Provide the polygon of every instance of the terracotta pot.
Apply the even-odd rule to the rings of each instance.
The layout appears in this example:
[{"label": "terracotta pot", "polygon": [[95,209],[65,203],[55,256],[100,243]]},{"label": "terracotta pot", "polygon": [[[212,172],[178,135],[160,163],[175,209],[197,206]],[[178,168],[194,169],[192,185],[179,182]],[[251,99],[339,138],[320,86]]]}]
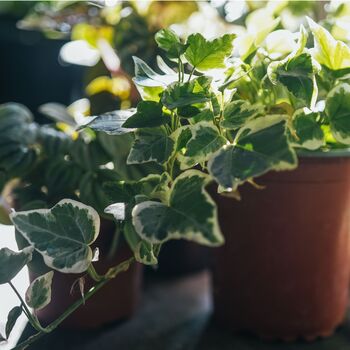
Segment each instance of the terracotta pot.
[{"label": "terracotta pot", "polygon": [[301,158],[299,169],[289,172],[272,172],[258,179],[258,183],[266,186],[265,190],[258,190],[247,184],[241,188],[242,201],[238,201],[216,195],[219,211],[220,223],[226,239],[226,244],[217,250],[214,277],[215,320],[235,331],[248,331],[266,338],[279,338],[285,340],[292,340],[299,337],[311,340],[319,336],[328,336],[343,322],[348,300],[349,272],[350,179],[350,158],[342,157]]},{"label": "terracotta pot", "polygon": [[[61,327],[72,329],[89,329],[98,328],[119,321],[129,318],[135,312],[140,296],[142,273],[142,268],[140,264],[133,263],[127,272],[123,272],[114,279],[110,281],[100,290],[63,322]],[[62,314],[63,311],[80,298],[79,286],[76,282],[80,275],[72,274],[63,274],[56,271],[54,275],[52,289],[52,300],[49,305],[37,313],[39,320],[45,325],[49,324]],[[110,223],[103,222],[101,228],[101,233],[95,245],[100,248],[100,261],[94,263],[96,270],[101,274],[106,272],[109,268],[130,257],[131,253],[125,244],[121,243],[121,247],[119,247],[116,254],[116,258],[110,259],[103,258],[107,255],[111,241],[113,230]],[[89,290],[95,283],[86,275],[85,290]],[[38,276],[30,271],[30,279],[32,280]],[[74,283],[76,285],[72,292],[71,290]]]}]

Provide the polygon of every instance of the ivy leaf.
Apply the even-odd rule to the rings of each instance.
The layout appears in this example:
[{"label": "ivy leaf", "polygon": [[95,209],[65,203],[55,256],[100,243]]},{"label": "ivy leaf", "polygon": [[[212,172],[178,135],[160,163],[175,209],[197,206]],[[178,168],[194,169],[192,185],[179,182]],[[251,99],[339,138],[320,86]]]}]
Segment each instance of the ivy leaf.
[{"label": "ivy leaf", "polygon": [[168,72],[163,75],[157,73],[147,65],[144,61],[137,57],[133,57],[134,62],[135,66],[135,76],[133,80],[141,96],[145,100],[150,100],[158,102],[160,98],[160,95],[166,87],[172,83],[176,82],[178,79],[178,75],[174,72]]},{"label": "ivy leaf", "polygon": [[186,45],[188,46],[184,54],[189,63],[196,69],[199,71],[204,71],[212,69],[223,68],[225,67],[224,60],[225,62],[225,58],[232,54],[233,47],[232,43],[236,36],[237,35],[231,34],[226,34],[219,38],[210,41],[206,39],[199,33],[193,34],[188,37]]},{"label": "ivy leaf", "polygon": [[284,116],[274,115],[266,116],[253,120],[240,130],[236,137],[236,145],[226,145],[217,152],[208,162],[208,170],[211,175],[225,190],[232,191],[247,180],[265,173],[271,170],[283,170],[294,169],[297,164],[296,154],[289,144],[286,132],[286,121]]},{"label": "ivy leaf", "polygon": [[303,53],[299,55],[282,61],[271,63],[268,68],[268,74],[272,83],[276,84],[278,80],[282,84],[296,97],[302,99],[312,106],[315,104],[317,96],[317,88],[315,75],[319,70],[319,68],[309,53]]},{"label": "ivy leaf", "polygon": [[154,265],[158,263],[157,257],[155,256],[153,244],[147,241],[142,239],[137,233],[131,221],[129,219],[124,225],[124,235],[127,242],[130,248],[133,252],[136,260],[140,263],[147,265]]},{"label": "ivy leaf", "polygon": [[138,128],[155,127],[160,126],[166,123],[169,118],[163,114],[162,109],[162,105],[156,102],[152,101],[140,101],[137,107],[137,112],[130,117],[122,126],[124,128]]},{"label": "ivy leaf", "polygon": [[159,47],[164,50],[167,54],[168,58],[172,59],[173,58],[178,58],[183,54],[186,49],[186,46],[182,43],[180,39],[175,32],[169,29],[162,29],[156,33],[155,38],[156,41]]},{"label": "ivy leaf", "polygon": [[285,86],[295,97],[305,101],[312,107],[315,105],[317,97],[318,90],[316,82],[315,74],[319,72],[321,68],[318,63],[312,57],[309,52],[305,52],[305,48],[307,41],[307,33],[304,27],[300,27],[298,42],[293,52],[284,59],[280,61],[272,62],[268,67],[268,77],[273,84],[277,84],[279,82]]},{"label": "ivy leaf", "polygon": [[206,161],[217,151],[224,145],[228,142],[225,137],[221,136],[217,128],[212,123],[208,122],[201,122],[196,124],[190,128],[192,135],[186,146],[186,150],[184,156],[180,156],[178,157],[181,163],[181,168],[183,169],[194,166],[195,164],[200,163]]},{"label": "ivy leaf", "polygon": [[92,208],[74,200],[67,199],[63,199],[52,208],[48,209],[32,210],[12,213],[11,216],[12,221],[16,228],[27,240],[43,257],[45,264],[49,267],[64,273],[80,273],[86,271],[91,262],[93,254],[90,245],[94,242],[98,235],[100,226],[100,219],[96,211]]},{"label": "ivy leaf", "polygon": [[128,110],[118,110],[111,112],[105,113],[98,116],[88,117],[85,119],[87,120],[85,124],[81,125],[78,129],[79,130],[89,127],[95,131],[101,131],[106,133],[110,135],[119,135],[131,132],[134,130],[125,128],[122,126],[127,120],[130,117],[135,113],[135,109],[130,109]]},{"label": "ivy leaf", "polygon": [[311,51],[314,58],[321,64],[334,71],[343,69],[350,68],[350,49],[344,42],[334,39],[333,37],[326,29],[319,25],[310,18],[307,17],[308,23],[314,37],[314,47]]},{"label": "ivy leaf", "polygon": [[15,306],[15,307],[11,309],[9,313],[7,318],[7,322],[5,327],[5,331],[6,339],[8,339],[19,317],[21,316],[22,312],[22,308],[19,306]]},{"label": "ivy leaf", "polygon": [[346,83],[342,83],[337,86],[330,91],[327,97],[326,101],[325,112],[328,117],[332,133],[335,139],[339,142],[343,144],[350,145],[350,85]]},{"label": "ivy leaf", "polygon": [[243,100],[238,100],[228,103],[224,108],[223,119],[220,124],[223,128],[235,130],[239,128],[245,124],[249,120],[254,118],[258,115],[262,113],[264,109],[262,105],[255,105]]},{"label": "ivy leaf", "polygon": [[42,309],[46,306],[51,302],[51,288],[54,272],[50,270],[50,272],[38,277],[31,283],[26,292],[25,298],[27,305],[35,310],[39,310]]},{"label": "ivy leaf", "polygon": [[32,258],[33,247],[28,247],[19,252],[15,252],[5,247],[5,248],[0,249],[0,284],[4,284],[10,282],[22,269]]},{"label": "ivy leaf", "polygon": [[196,170],[189,170],[177,177],[172,186],[170,192],[169,201],[167,205],[153,201],[145,201],[135,206],[132,212],[132,218],[135,229],[141,238],[153,244],[162,243],[171,239],[184,239],[191,240],[206,245],[213,246],[217,246],[222,244],[224,240],[218,224],[216,205],[204,189],[209,180],[208,176]]},{"label": "ivy leaf", "polygon": [[162,94],[161,101],[167,108],[172,109],[183,107],[194,104],[206,102],[210,100],[211,96],[209,92],[209,87],[212,79],[206,76],[202,76],[185,83],[180,83],[176,82],[169,86]]},{"label": "ivy leaf", "polygon": [[136,164],[145,163],[153,161],[162,164],[166,162],[174,151],[174,141],[169,137],[164,129],[160,128],[154,128],[150,129],[146,128],[137,131],[135,141],[130,152],[127,160],[127,164]]},{"label": "ivy leaf", "polygon": [[295,132],[296,136],[291,135],[291,143],[295,146],[310,150],[316,150],[323,146],[325,142],[325,138],[324,133],[321,127],[317,121],[318,113],[312,112],[306,108],[304,108],[296,111],[293,116],[292,121],[292,126]]}]

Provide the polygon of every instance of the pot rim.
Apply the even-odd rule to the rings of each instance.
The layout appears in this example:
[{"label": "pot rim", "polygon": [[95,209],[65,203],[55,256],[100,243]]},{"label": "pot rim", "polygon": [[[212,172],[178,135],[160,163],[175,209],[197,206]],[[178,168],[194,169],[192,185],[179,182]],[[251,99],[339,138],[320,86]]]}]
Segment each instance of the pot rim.
[{"label": "pot rim", "polygon": [[344,148],[342,149],[336,149],[324,151],[317,150],[317,151],[297,150],[297,156],[300,158],[333,158],[350,157],[350,148]]}]

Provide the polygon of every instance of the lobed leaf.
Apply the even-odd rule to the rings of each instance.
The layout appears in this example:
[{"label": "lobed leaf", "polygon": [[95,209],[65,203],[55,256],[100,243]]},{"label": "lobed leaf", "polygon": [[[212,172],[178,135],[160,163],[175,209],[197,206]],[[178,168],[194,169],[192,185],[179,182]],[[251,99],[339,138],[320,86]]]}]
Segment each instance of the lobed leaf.
[{"label": "lobed leaf", "polygon": [[22,269],[32,258],[33,247],[28,247],[19,252],[15,252],[5,247],[5,248],[0,249],[0,284],[4,284],[10,282]]},{"label": "lobed leaf", "polygon": [[208,176],[196,170],[190,170],[183,173],[175,179],[170,191],[169,202],[165,204],[153,201],[145,201],[135,206],[132,212],[132,218],[135,229],[141,238],[153,244],[162,243],[171,239],[184,239],[191,240],[206,245],[214,246],[221,245],[224,240],[218,224],[216,205],[204,189],[209,180]]},{"label": "lobed leaf", "polygon": [[45,264],[51,268],[64,273],[80,273],[86,271],[92,260],[92,251],[90,246],[98,236],[100,224],[100,220],[96,211],[92,208],[74,200],[63,199],[52,208],[48,209],[33,210],[11,213],[11,219],[16,228],[27,240],[43,257]]},{"label": "lobed leaf", "polygon": [[169,119],[162,111],[162,104],[152,101],[140,101],[137,107],[137,112],[127,119],[122,126],[124,128],[132,128],[130,129],[138,128],[155,127],[160,126],[166,123]]},{"label": "lobed leaf", "polygon": [[350,85],[346,83],[342,83],[332,89],[327,96],[325,110],[326,115],[328,116],[329,122],[331,129],[332,134],[337,141],[343,144],[350,145]]},{"label": "lobed leaf", "polygon": [[223,119],[220,124],[223,128],[235,130],[241,127],[249,120],[254,118],[260,114],[264,111],[264,107],[261,105],[252,104],[247,101],[241,100],[235,100],[225,105],[223,113]]},{"label": "lobed leaf", "polygon": [[227,140],[219,133],[218,128],[209,122],[200,122],[189,128],[191,132],[191,137],[186,145],[186,150],[184,156],[180,156],[178,157],[181,163],[181,168],[183,169],[194,166],[195,164],[207,161],[210,157],[224,145],[226,144]]},{"label": "lobed leaf", "polygon": [[283,170],[294,169],[297,164],[297,160],[295,152],[289,144],[286,132],[286,121],[285,116],[273,115],[258,118],[250,122],[237,133],[235,144],[226,145],[217,152],[208,162],[208,170],[211,175],[224,190],[233,191],[240,185],[247,180],[265,173],[271,170]]},{"label": "lobed leaf", "polygon": [[225,66],[224,62],[226,58],[231,55],[233,48],[233,41],[237,35],[231,34],[226,34],[219,38],[210,41],[206,39],[199,33],[188,36],[187,43],[188,46],[184,54],[185,57],[192,66],[199,71],[206,71],[211,69],[224,68]]},{"label": "lobed leaf", "polygon": [[168,58],[172,59],[173,58],[178,58],[183,54],[186,49],[186,45],[183,44],[180,39],[175,32],[169,29],[161,29],[161,30],[157,32],[155,36],[155,40],[160,48],[164,50],[167,54]]},{"label": "lobed leaf", "polygon": [[160,128],[144,128],[146,129],[141,129],[136,132],[136,138],[133,145],[131,150],[127,159],[127,164],[138,164],[145,163],[153,161],[162,164],[166,162],[174,151],[174,141],[169,137],[164,129]]},{"label": "lobed leaf", "polygon": [[305,108],[296,111],[293,116],[292,121],[292,127],[294,130],[296,135],[291,137],[291,142],[293,146],[300,147],[310,150],[317,150],[325,144],[325,138],[324,133],[320,125],[317,121],[318,113],[312,112]]},{"label": "lobed leaf", "polygon": [[189,81],[191,82],[181,83],[177,82],[172,84],[162,93],[161,100],[164,105],[171,110],[176,108],[183,107],[194,104],[206,102],[210,100],[211,96],[209,92],[210,82],[211,84],[211,78],[202,76]]},{"label": "lobed leaf", "polygon": [[129,219],[124,225],[124,235],[127,242],[130,248],[133,252],[136,260],[140,263],[147,265],[156,265],[158,262],[157,257],[155,256],[153,244],[147,241],[142,239],[137,233],[131,221]]},{"label": "lobed leaf", "polygon": [[350,68],[350,48],[344,42],[334,39],[332,35],[324,28],[315,22],[311,18],[307,18],[309,25],[314,37],[314,47],[311,51],[314,58],[321,64],[334,71],[343,69]]}]

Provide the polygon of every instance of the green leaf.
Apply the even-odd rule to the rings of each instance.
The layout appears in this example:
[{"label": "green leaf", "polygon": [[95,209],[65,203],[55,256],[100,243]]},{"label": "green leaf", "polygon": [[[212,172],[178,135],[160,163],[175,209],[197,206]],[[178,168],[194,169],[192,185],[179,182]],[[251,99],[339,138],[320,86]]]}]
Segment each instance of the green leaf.
[{"label": "green leaf", "polygon": [[225,137],[221,136],[217,128],[212,123],[208,122],[201,122],[196,124],[190,128],[192,135],[186,146],[186,150],[184,156],[177,156],[181,163],[181,169],[183,169],[194,166],[196,163],[200,163],[206,161],[217,151],[224,145],[228,142]]},{"label": "green leaf", "polygon": [[54,158],[61,154],[65,155],[69,150],[72,146],[73,142],[71,136],[63,132],[57,130],[52,127],[48,126],[41,126],[38,132],[38,141],[42,144],[46,154],[47,155]]},{"label": "green leaf", "polygon": [[140,101],[137,107],[137,112],[130,117],[121,127],[128,128],[138,128],[155,127],[160,126],[166,123],[169,119],[162,111],[162,105],[156,102],[152,101]]},{"label": "green leaf", "polygon": [[314,58],[321,64],[332,70],[338,70],[348,68],[350,68],[350,49],[344,42],[334,39],[333,37],[326,29],[319,25],[310,18],[307,18],[309,25],[314,37],[314,47],[311,51]]},{"label": "green leaf", "polygon": [[85,123],[79,127],[79,130],[83,129],[88,127],[96,131],[101,131],[106,133],[110,135],[120,135],[126,133],[132,132],[134,130],[125,128],[122,126],[127,120],[130,117],[135,113],[135,109],[130,109],[128,110],[118,110],[111,112],[105,113],[99,116],[87,117]]},{"label": "green leaf", "polygon": [[22,269],[32,258],[33,247],[28,247],[19,252],[15,252],[5,247],[5,248],[0,249],[0,284],[4,284],[10,282]]},{"label": "green leaf", "polygon": [[184,239],[191,240],[206,245],[213,246],[217,246],[222,244],[224,240],[218,224],[216,205],[204,189],[209,180],[208,176],[196,170],[189,170],[178,176],[172,185],[168,205],[153,201],[145,201],[135,206],[132,212],[134,227],[139,236],[145,240],[153,244],[162,243],[171,239]]},{"label": "green leaf", "polygon": [[250,122],[237,133],[236,140],[236,144],[226,145],[215,154],[208,162],[208,170],[211,175],[225,190],[232,191],[247,180],[265,173],[271,170],[283,170],[294,169],[297,164],[297,160],[295,152],[289,144],[286,132],[286,121],[285,116],[273,115],[258,118]]},{"label": "green leaf", "polygon": [[46,306],[51,302],[51,288],[54,272],[50,271],[44,275],[38,277],[31,283],[26,292],[25,298],[27,305],[35,310],[39,310],[44,308]]},{"label": "green leaf", "polygon": [[8,339],[12,331],[14,326],[15,326],[16,322],[21,315],[22,313],[22,308],[19,306],[15,306],[15,307],[11,309],[8,315],[7,320],[5,331],[6,338]]},{"label": "green leaf", "polygon": [[350,145],[350,85],[346,83],[342,83],[337,86],[330,91],[327,97],[326,101],[325,112],[328,117],[332,133],[335,139],[339,142],[343,144]]},{"label": "green leaf", "polygon": [[193,118],[194,122],[209,121],[213,121],[214,119],[214,112],[209,109],[205,109],[203,110],[197,114],[193,116]]},{"label": "green leaf", "polygon": [[169,137],[164,129],[158,128],[146,129],[137,130],[136,138],[129,155],[127,161],[128,164],[136,164],[145,163],[153,161],[162,164],[166,162],[174,151],[174,141]]},{"label": "green leaf", "polygon": [[162,29],[156,33],[155,38],[156,41],[159,47],[164,50],[167,54],[168,58],[172,59],[173,58],[179,58],[184,52],[186,48],[186,46],[182,43],[180,39],[175,32],[169,29]]},{"label": "green leaf", "polygon": [[221,125],[223,128],[230,129],[234,130],[239,128],[245,124],[249,120],[254,118],[260,114],[264,111],[264,107],[261,105],[255,105],[243,100],[237,100],[229,103],[225,105],[223,115],[223,120],[221,121]]},{"label": "green leaf", "polygon": [[0,169],[2,168],[10,175],[18,176],[18,174],[25,175],[30,169],[37,159],[37,153],[33,145],[37,142],[38,130],[38,125],[34,123],[30,112],[25,106],[15,103],[0,104]]},{"label": "green leaf", "polygon": [[136,261],[143,264],[148,265],[154,265],[158,263],[157,257],[155,256],[153,244],[147,241],[142,239],[137,233],[131,221],[127,221],[124,225],[124,235],[127,242],[130,248],[133,252],[135,256]]},{"label": "green leaf", "polygon": [[315,63],[312,57],[309,53],[303,53],[297,56],[289,58],[286,60],[271,63],[268,68],[268,74],[271,82],[275,84],[279,82],[285,86],[296,97],[305,101],[312,106],[315,104],[317,96],[317,88],[315,74],[319,71],[319,67]]},{"label": "green leaf", "polygon": [[291,143],[295,146],[310,150],[316,150],[321,147],[325,144],[325,137],[321,127],[317,121],[318,116],[319,117],[318,113],[312,112],[305,108],[296,111],[293,116],[292,122],[292,126],[294,130],[296,135],[291,137]]},{"label": "green leaf", "polygon": [[210,41],[206,39],[199,33],[188,36],[187,43],[188,46],[185,52],[185,57],[192,66],[199,71],[204,71],[212,69],[223,68],[225,67],[224,60],[225,62],[225,58],[232,54],[233,47],[232,43],[236,36],[237,35],[231,34],[226,34],[219,38]]},{"label": "green leaf", "polygon": [[209,92],[210,83],[212,79],[208,77],[202,76],[185,83],[180,83],[176,82],[169,86],[162,94],[161,101],[167,108],[172,109],[183,107],[194,104],[206,102],[210,100],[211,96]]},{"label": "green leaf", "polygon": [[176,82],[178,80],[178,76],[174,71],[174,74],[166,74],[162,75],[157,73],[147,65],[144,61],[137,57],[133,57],[134,62],[135,66],[135,76],[133,79],[136,85],[144,87],[159,88],[164,88],[172,83]]},{"label": "green leaf", "polygon": [[95,240],[99,233],[100,223],[100,219],[96,211],[92,208],[74,200],[63,199],[52,208],[48,209],[32,210],[12,213],[11,218],[16,228],[27,240],[43,257],[46,265],[53,269],[57,270],[64,273],[80,273],[86,271],[92,260],[92,251],[90,246]]}]

